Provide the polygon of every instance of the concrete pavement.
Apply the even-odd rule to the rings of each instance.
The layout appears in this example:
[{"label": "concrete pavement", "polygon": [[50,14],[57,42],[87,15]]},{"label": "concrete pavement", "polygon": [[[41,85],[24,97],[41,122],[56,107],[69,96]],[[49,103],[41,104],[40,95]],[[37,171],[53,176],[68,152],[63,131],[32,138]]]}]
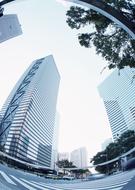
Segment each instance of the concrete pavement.
[{"label": "concrete pavement", "polygon": [[135,190],[135,170],[129,171],[106,177],[105,178],[91,181],[87,181],[73,180],[74,181],[57,180],[45,179],[44,177],[40,177],[33,174],[28,173],[1,165],[0,166],[0,190]]}]

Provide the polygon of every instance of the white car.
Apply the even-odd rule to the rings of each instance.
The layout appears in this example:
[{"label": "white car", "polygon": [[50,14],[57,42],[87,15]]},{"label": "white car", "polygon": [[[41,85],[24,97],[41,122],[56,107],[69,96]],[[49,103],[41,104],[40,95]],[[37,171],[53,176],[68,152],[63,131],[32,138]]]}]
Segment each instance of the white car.
[{"label": "white car", "polygon": [[63,179],[66,180],[74,180],[76,178],[73,176],[63,176]]}]

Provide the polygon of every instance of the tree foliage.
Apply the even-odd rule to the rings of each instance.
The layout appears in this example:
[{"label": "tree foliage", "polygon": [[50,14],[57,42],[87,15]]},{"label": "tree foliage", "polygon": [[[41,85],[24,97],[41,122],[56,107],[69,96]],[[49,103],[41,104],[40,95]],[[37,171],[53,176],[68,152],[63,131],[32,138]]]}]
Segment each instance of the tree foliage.
[{"label": "tree foliage", "polygon": [[[124,66],[135,67],[135,40],[134,40],[121,28],[115,23],[106,17],[95,11],[91,9],[89,10],[84,9],[80,7],[74,6],[72,6],[67,12],[67,22],[69,26],[73,29],[80,29],[86,26],[88,31],[90,32],[84,33],[80,33],[78,34],[78,38],[80,45],[85,47],[88,48],[95,45],[96,53],[101,55],[103,57],[108,61],[108,68],[111,69],[116,67],[119,69],[126,67]],[[135,25],[135,5],[132,0],[103,0],[103,3],[104,2],[118,10],[125,16],[127,17],[130,22],[134,25]]]},{"label": "tree foliage", "polygon": [[124,153],[135,147],[135,132],[131,130],[126,131],[128,132],[123,133],[117,141],[117,145],[118,143],[121,148],[121,153]]},{"label": "tree foliage", "polygon": [[77,170],[72,170],[72,174],[73,173],[83,174],[89,172],[89,170],[87,169],[75,169]]},{"label": "tree foliage", "polygon": [[60,168],[73,168],[77,166],[74,166],[72,162],[69,162],[69,161],[65,159],[66,160],[61,160],[56,163],[56,165]]},{"label": "tree foliage", "polygon": [[[56,165],[60,168],[77,168],[73,170],[69,170],[72,171],[73,174],[77,174],[75,175],[78,176],[86,173],[90,171],[87,169],[76,169],[78,168],[74,165],[72,164],[74,163],[67,161],[69,160],[64,159],[66,160],[61,160],[56,163]],[[65,169],[64,172],[65,174]]]},{"label": "tree foliage", "polygon": [[[95,165],[111,160],[116,157],[120,156],[128,151],[134,147],[135,147],[135,132],[131,130],[129,130],[120,135],[122,136],[120,136],[117,140],[118,141],[109,144],[104,151],[99,152],[92,158],[91,162]],[[102,173],[107,173],[107,169],[110,170],[112,170],[114,168],[114,164],[112,163],[107,166],[98,166],[97,165],[96,170]]]}]

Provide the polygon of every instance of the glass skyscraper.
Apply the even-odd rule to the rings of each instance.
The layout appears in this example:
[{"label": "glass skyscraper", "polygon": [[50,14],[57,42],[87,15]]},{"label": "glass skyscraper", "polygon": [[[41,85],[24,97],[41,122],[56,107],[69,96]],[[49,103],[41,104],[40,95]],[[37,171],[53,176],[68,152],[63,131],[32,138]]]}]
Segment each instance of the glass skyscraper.
[{"label": "glass skyscraper", "polygon": [[51,55],[44,58],[34,61],[25,72],[17,83],[7,99],[1,111],[0,116],[0,143],[4,148],[7,153],[12,156],[28,162],[43,165],[51,168],[52,164],[53,166],[52,160],[53,152],[56,148],[55,141],[55,137],[57,140],[57,135],[53,134],[57,131],[56,126],[56,117],[55,119],[56,111],[56,106],[58,90],[59,86],[60,76],[56,67],[53,57]]},{"label": "glass skyscraper", "polygon": [[131,130],[135,130],[135,78],[134,80],[135,73],[135,69],[132,69],[127,67],[126,69],[120,70],[120,76],[117,69],[108,76],[98,87],[98,88],[100,95],[104,102],[110,124],[112,132],[113,138],[115,141],[119,136],[119,135],[129,129]]}]

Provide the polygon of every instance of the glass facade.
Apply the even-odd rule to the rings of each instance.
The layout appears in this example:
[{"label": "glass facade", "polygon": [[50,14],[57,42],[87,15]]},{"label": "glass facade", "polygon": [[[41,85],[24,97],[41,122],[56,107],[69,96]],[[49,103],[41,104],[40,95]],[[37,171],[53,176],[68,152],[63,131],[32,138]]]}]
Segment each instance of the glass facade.
[{"label": "glass facade", "polygon": [[4,105],[0,114],[1,118],[0,129],[0,142],[2,146],[4,146],[6,152],[12,156],[16,157],[29,162],[38,164],[43,165],[47,167],[51,167],[52,155],[53,146],[54,146],[53,142],[57,135],[54,134],[55,122],[56,106],[60,77],[52,56],[47,56],[47,57],[34,61],[22,76],[12,91]]},{"label": "glass facade", "polygon": [[135,130],[135,95],[134,97],[135,91],[135,79],[134,81],[135,70],[128,67],[120,71],[120,74],[118,74],[118,70],[116,70],[109,75],[98,87],[98,90],[102,99],[103,99],[104,103],[107,113],[112,132],[113,138],[115,141],[119,136],[119,135],[129,129],[131,130]]}]

